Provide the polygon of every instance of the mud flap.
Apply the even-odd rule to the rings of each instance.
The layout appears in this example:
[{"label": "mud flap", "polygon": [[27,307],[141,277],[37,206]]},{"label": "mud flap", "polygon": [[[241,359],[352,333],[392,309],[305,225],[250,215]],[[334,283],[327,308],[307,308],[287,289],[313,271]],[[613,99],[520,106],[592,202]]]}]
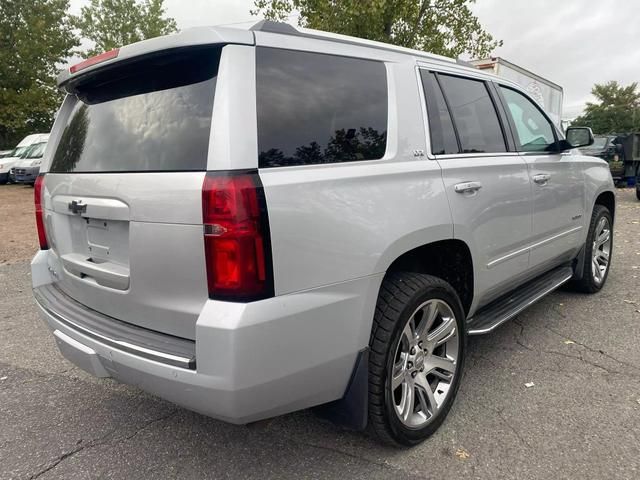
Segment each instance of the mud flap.
[{"label": "mud flap", "polygon": [[584,275],[584,265],[585,253],[586,245],[583,245],[581,249],[573,263],[574,275],[571,281],[578,281],[582,279]]},{"label": "mud flap", "polygon": [[368,347],[358,353],[353,372],[344,395],[341,399],[319,406],[314,409],[315,413],[321,417],[329,420],[334,423],[356,430],[365,430],[368,420],[368,367],[369,349]]}]

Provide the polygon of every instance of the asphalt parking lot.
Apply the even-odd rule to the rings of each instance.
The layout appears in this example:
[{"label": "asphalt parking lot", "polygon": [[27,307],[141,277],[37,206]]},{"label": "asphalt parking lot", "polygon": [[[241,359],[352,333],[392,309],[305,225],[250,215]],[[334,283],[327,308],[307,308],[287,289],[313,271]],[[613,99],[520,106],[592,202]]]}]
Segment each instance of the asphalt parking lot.
[{"label": "asphalt parking lot", "polygon": [[31,187],[0,186],[0,441],[0,479],[97,478],[395,478],[492,478],[602,478],[640,479],[640,205],[632,190],[619,190],[613,268],[603,291],[593,297],[559,290],[489,336],[471,338],[467,368],[456,403],[440,431],[419,447],[407,451],[383,447],[364,434],[341,429],[305,411],[246,426],[232,426],[188,411],[148,395],[133,387],[91,377],[64,360],[38,315],[30,291],[29,260],[36,246]]}]

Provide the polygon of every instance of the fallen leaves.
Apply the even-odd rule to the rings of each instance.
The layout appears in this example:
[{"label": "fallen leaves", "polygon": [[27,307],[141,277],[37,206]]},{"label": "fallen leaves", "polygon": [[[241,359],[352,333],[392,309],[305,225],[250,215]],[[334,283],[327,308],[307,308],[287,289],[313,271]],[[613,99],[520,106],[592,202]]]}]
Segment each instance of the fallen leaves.
[{"label": "fallen leaves", "polygon": [[524,384],[526,388],[531,388],[535,386],[534,382],[528,382]]},{"label": "fallen leaves", "polygon": [[571,340],[566,340],[563,342],[566,346],[567,345],[575,344],[575,342]]},{"label": "fallen leaves", "polygon": [[469,458],[470,457],[470,453],[463,448],[458,448],[455,453],[455,456],[462,460],[465,460]]}]

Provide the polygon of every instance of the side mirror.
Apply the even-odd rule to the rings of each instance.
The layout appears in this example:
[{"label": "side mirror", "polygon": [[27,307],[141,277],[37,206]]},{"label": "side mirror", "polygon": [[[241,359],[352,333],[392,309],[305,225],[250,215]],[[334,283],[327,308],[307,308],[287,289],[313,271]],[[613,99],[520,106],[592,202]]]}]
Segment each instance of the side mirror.
[{"label": "side mirror", "polygon": [[594,142],[594,137],[591,128],[585,127],[568,127],[566,133],[566,139],[572,148],[577,148],[591,146]]}]

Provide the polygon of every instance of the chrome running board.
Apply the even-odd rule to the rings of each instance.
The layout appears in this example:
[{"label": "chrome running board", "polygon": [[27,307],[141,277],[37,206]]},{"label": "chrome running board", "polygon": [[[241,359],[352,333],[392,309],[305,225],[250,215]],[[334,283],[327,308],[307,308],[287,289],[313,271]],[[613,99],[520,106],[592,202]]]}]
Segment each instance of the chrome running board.
[{"label": "chrome running board", "polygon": [[512,292],[496,300],[480,310],[467,322],[467,335],[480,335],[489,333],[533,304],[571,279],[573,275],[572,267],[562,266],[519,287]]}]

